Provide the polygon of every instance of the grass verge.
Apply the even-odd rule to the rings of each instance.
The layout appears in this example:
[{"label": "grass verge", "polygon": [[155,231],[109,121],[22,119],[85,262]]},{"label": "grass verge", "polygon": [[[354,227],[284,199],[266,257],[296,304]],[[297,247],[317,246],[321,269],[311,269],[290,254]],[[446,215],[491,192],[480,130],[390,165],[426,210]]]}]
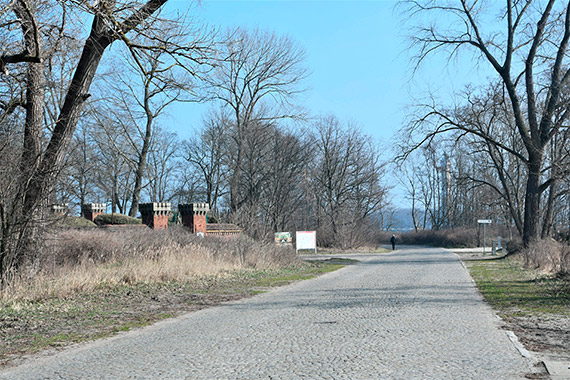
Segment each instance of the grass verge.
[{"label": "grass verge", "polygon": [[570,278],[566,277],[546,275],[536,270],[525,268],[520,261],[515,258],[507,258],[502,260],[482,261],[469,261],[465,262],[480,291],[486,300],[507,323],[507,328],[513,330],[521,340],[527,349],[532,351],[549,353],[559,355],[566,358],[570,358],[570,295]]},{"label": "grass verge", "polygon": [[235,300],[267,291],[271,287],[284,285],[299,280],[312,278],[321,274],[343,268],[343,263],[333,263],[311,262],[288,268],[259,270],[245,269],[213,275],[194,276],[185,281],[175,281],[113,285],[103,285],[97,289],[74,293],[68,297],[51,298],[37,301],[16,301],[0,303],[0,366],[5,366],[15,362],[24,355],[32,354],[49,349],[57,349],[72,344],[111,336],[121,332],[151,324],[159,320],[216,305],[225,301]]}]

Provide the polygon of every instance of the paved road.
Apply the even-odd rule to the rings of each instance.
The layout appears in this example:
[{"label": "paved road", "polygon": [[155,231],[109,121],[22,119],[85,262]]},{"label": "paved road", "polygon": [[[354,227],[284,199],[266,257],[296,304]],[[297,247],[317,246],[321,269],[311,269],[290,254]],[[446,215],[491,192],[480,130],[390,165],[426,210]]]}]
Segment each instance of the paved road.
[{"label": "paved road", "polygon": [[329,379],[523,379],[530,366],[516,350],[504,331],[499,329],[497,319],[474,288],[471,279],[454,254],[438,249],[415,249],[401,249],[390,255],[365,256],[362,262],[313,280],[296,283],[256,297],[196,312],[137,331],[68,350],[55,356],[35,360],[10,371],[0,373],[0,379]]}]

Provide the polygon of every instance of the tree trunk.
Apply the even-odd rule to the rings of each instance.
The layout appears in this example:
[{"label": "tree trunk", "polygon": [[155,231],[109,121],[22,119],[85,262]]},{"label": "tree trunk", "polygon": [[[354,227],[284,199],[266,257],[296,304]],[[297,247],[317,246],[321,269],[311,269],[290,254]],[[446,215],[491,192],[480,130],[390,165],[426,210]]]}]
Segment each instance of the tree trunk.
[{"label": "tree trunk", "polygon": [[526,188],[523,237],[523,244],[526,248],[533,242],[538,241],[540,237],[539,231],[540,217],[540,200],[541,196],[540,181],[540,170],[542,162],[542,154],[539,152],[534,152],[529,155],[528,176]]},{"label": "tree trunk", "polygon": [[555,178],[550,185],[548,198],[544,215],[541,236],[542,240],[552,236],[553,232],[553,223],[555,202],[556,198],[557,184],[558,181]]},{"label": "tree trunk", "polygon": [[231,177],[230,186],[230,208],[231,212],[236,212],[239,206],[238,202],[239,194],[239,183],[241,168],[242,154],[241,141],[238,141],[238,145],[237,152],[236,161],[234,164],[234,169]]},{"label": "tree trunk", "polygon": [[[153,115],[150,111],[148,101],[148,96],[145,95],[145,105],[147,118],[145,135],[143,141],[143,145],[139,157],[137,168],[135,172],[135,184],[133,192],[131,207],[129,211],[129,216],[133,217],[137,216],[140,199],[140,195],[142,188],[142,182],[146,168],[146,161],[151,142],[152,132]],[[148,93],[148,88],[146,88],[144,92]]]},{"label": "tree trunk", "polygon": [[55,126],[53,133],[42,160],[31,178],[29,187],[26,189],[23,212],[30,213],[36,208],[47,189],[65,155],[85,101],[90,96],[88,92],[96,71],[105,49],[113,40],[103,32],[106,28],[105,20],[97,15],[94,20],[90,36],[86,41],[81,57],[65,98],[58,121]]},{"label": "tree trunk", "polygon": [[2,224],[7,224],[2,233],[0,245],[0,274],[2,287],[7,285],[11,276],[28,254],[33,255],[37,250],[31,249],[28,243],[34,241],[38,229],[31,223],[36,215],[41,210],[67,151],[85,101],[90,96],[88,92],[100,61],[106,48],[118,37],[116,28],[120,28],[120,34],[126,34],[144,21],[168,0],[150,0],[120,25],[114,25],[113,30],[109,30],[109,3],[99,2],[99,12],[95,14],[90,33],[86,41],[74,74],[65,96],[64,102],[47,147],[42,155],[41,134],[44,127],[42,115],[44,108],[44,77],[40,42],[42,37],[40,26],[35,18],[34,2],[18,2],[13,9],[22,24],[25,53],[28,63],[26,118],[24,129],[24,138],[21,169],[20,193],[13,195],[10,213],[8,221],[3,217]]}]

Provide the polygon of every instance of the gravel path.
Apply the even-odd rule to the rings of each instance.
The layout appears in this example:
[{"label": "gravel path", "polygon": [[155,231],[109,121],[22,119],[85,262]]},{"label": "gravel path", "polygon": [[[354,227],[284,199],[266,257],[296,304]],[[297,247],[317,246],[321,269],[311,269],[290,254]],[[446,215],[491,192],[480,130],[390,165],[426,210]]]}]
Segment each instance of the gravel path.
[{"label": "gravel path", "polygon": [[466,271],[453,253],[438,249],[400,249],[391,255],[360,256],[361,262],[313,280],[300,282],[251,298],[196,312],[143,329],[67,350],[54,356],[31,360],[19,367],[0,373],[1,379],[316,379],[523,379],[530,367],[498,325],[499,321],[482,300]]}]

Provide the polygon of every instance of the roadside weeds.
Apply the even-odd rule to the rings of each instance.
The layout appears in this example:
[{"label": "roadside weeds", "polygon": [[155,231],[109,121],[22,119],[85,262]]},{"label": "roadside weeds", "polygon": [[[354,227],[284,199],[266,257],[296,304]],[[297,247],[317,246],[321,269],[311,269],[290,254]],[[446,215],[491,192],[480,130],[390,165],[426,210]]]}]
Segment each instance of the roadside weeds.
[{"label": "roadside weeds", "polygon": [[463,261],[484,298],[502,319],[505,323],[504,328],[514,332],[526,349],[537,354],[542,360],[552,360],[570,363],[570,278],[566,276],[555,276],[533,269],[525,268],[522,262],[516,257],[507,257],[497,260]]}]

